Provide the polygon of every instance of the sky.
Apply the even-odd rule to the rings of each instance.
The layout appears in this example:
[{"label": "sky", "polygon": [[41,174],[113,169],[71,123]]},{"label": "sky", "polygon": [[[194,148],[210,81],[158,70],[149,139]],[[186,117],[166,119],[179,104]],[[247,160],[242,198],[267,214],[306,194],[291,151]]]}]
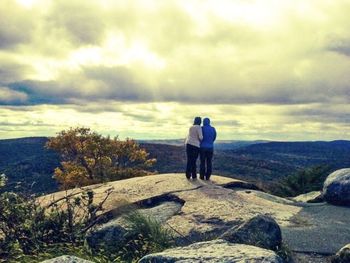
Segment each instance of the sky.
[{"label": "sky", "polygon": [[249,140],[263,139],[285,141],[350,139],[350,0],[123,0],[1,0],[0,7],[0,139],[33,136],[53,136],[61,130],[79,126],[88,127],[105,135],[143,139],[161,139],[184,138],[195,116],[210,117],[218,133],[218,139]]}]

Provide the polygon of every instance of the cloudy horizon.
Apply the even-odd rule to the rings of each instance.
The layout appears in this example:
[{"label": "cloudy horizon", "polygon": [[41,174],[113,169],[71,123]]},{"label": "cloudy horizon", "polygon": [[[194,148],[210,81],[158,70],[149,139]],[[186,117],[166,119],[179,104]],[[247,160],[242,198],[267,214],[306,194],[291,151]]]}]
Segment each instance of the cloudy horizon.
[{"label": "cloudy horizon", "polygon": [[144,139],[172,139],[185,137],[188,128],[195,116],[210,117],[218,131],[219,139],[252,140],[262,139],[286,141],[350,139],[350,35],[348,10],[350,10],[350,0],[282,0],[223,0],[219,1],[179,0],[131,0],[127,1],[95,0],[2,0],[0,7],[0,139],[33,136],[53,136],[58,131],[76,126],[86,126],[106,135]]}]

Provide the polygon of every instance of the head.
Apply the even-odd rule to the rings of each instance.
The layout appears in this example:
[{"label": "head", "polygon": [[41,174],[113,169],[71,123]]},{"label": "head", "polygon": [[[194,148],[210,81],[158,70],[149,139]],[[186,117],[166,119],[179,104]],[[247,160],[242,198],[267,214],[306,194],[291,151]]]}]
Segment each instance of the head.
[{"label": "head", "polygon": [[210,119],[208,118],[204,118],[203,121],[203,125],[205,126],[210,125]]},{"label": "head", "polygon": [[201,117],[195,117],[194,122],[193,124],[196,125],[201,125]]}]

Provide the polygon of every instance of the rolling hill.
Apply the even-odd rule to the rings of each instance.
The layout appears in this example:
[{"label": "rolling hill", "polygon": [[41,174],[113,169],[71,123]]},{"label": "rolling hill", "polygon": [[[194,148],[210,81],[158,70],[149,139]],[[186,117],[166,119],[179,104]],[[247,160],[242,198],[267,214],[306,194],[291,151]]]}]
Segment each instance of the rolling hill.
[{"label": "rolling hill", "polygon": [[[275,142],[257,141],[249,143],[232,141],[221,143],[226,144],[223,148],[220,141],[217,146],[214,159],[214,173],[226,176],[262,183],[269,183],[294,173],[299,170],[312,166],[323,164],[330,166],[334,169],[350,167],[350,141],[314,142]],[[44,148],[47,137],[33,137],[16,139],[0,140],[0,174],[4,173],[10,178],[6,190],[22,191],[26,190],[38,193],[49,193],[57,190],[57,185],[52,176],[55,167],[59,166],[59,158],[57,154]],[[174,143],[168,144],[162,144],[160,140],[155,143],[142,141],[141,145],[149,152],[151,157],[156,158],[157,162],[153,168],[155,172],[164,173],[183,172],[186,161],[185,148]]]},{"label": "rolling hill", "polygon": [[[318,165],[326,165],[335,170],[341,168],[350,167],[350,141],[342,141],[320,142],[270,142],[256,143],[228,150],[222,150],[217,146],[214,162],[214,173],[246,180],[263,182],[270,181],[274,181],[294,173],[299,170]],[[171,172],[182,172],[185,166],[185,152],[184,147],[180,147],[164,145],[144,144],[144,147],[150,152],[152,157],[157,158],[158,162],[155,166],[156,170],[162,173]]]},{"label": "rolling hill", "polygon": [[29,138],[25,138],[0,140],[0,174],[5,173],[9,180],[4,190],[9,190],[9,189],[18,191],[25,190],[32,191],[36,193],[49,193],[57,190],[57,186],[56,182],[52,177],[54,169],[59,165],[59,158],[57,154],[49,150],[45,149],[44,145],[48,139],[45,137],[33,137]]}]

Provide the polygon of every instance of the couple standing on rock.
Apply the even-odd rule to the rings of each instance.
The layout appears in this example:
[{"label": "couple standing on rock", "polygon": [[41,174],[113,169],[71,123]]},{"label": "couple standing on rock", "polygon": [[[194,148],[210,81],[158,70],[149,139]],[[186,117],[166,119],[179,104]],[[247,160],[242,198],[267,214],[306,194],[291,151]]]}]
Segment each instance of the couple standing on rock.
[{"label": "couple standing on rock", "polygon": [[216,138],[216,132],[215,128],[210,125],[210,119],[205,117],[203,121],[203,125],[201,128],[201,117],[196,117],[192,126],[190,127],[188,135],[185,142],[186,146],[187,161],[186,174],[187,179],[197,179],[196,162],[200,155],[200,179],[204,180],[209,180],[212,172],[213,145]]}]

